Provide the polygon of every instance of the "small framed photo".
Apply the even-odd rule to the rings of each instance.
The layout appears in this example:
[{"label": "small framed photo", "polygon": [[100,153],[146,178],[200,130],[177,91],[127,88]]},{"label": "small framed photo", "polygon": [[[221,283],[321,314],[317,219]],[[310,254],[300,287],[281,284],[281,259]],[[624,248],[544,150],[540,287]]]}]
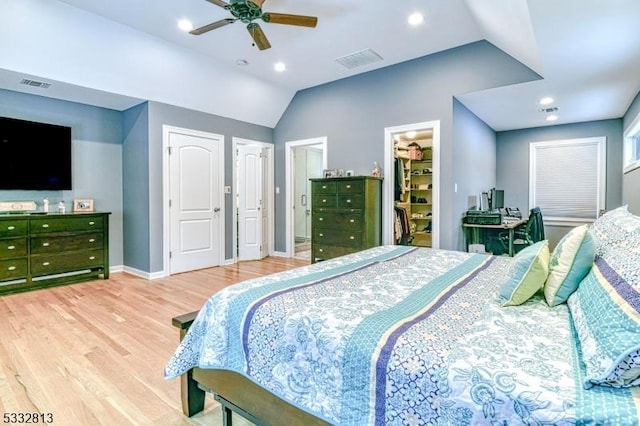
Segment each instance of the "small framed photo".
[{"label": "small framed photo", "polygon": [[337,175],[337,170],[335,169],[324,169],[323,177],[328,178],[336,177]]},{"label": "small framed photo", "polygon": [[73,211],[76,212],[93,212],[94,208],[94,203],[93,199],[74,199],[73,206]]}]

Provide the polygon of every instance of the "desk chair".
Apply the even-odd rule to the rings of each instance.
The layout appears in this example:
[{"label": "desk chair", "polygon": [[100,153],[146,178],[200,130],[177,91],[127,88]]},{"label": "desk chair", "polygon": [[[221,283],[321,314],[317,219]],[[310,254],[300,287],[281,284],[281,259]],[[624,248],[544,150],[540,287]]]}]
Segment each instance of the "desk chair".
[{"label": "desk chair", "polygon": [[[537,206],[531,209],[527,223],[514,231],[514,253],[516,253],[524,248],[537,242],[545,239],[543,220],[541,211]],[[502,232],[497,236],[505,251],[508,251],[509,243],[509,236],[508,232]]]}]

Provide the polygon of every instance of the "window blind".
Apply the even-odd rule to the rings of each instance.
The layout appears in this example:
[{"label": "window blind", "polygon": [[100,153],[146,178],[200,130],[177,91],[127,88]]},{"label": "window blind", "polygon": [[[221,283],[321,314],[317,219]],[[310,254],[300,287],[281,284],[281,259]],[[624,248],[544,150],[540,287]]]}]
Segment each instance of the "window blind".
[{"label": "window blind", "polygon": [[604,175],[605,161],[604,148],[605,138],[589,138],[587,139],[541,142],[531,144],[531,178],[530,199],[531,207],[539,206],[545,218],[555,220],[592,220],[596,218],[600,209],[604,208]]}]

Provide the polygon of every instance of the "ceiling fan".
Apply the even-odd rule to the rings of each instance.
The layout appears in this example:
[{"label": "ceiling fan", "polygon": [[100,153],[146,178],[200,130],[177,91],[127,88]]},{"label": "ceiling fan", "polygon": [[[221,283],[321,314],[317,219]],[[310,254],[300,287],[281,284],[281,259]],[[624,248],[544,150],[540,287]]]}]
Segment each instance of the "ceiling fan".
[{"label": "ceiling fan", "polygon": [[227,10],[233,15],[233,18],[226,18],[190,31],[190,34],[199,35],[235,22],[239,20],[243,23],[247,24],[247,28],[255,44],[261,51],[270,48],[271,46],[260,26],[254,20],[261,19],[263,22],[270,23],[301,26],[308,27],[315,27],[317,23],[317,17],[300,15],[263,12],[262,5],[265,0],[232,0],[228,3],[222,0],[205,0],[211,3]]}]

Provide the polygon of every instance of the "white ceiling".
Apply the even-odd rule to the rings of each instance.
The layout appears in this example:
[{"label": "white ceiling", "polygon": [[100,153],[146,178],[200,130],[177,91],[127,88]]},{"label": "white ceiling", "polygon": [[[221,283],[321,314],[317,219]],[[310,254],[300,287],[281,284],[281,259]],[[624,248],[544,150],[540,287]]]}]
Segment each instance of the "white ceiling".
[{"label": "white ceiling", "polygon": [[[229,16],[229,12],[204,0],[3,0],[0,6],[0,87],[123,110],[145,99],[169,103],[263,125],[274,127],[296,91],[483,39],[487,40],[537,72],[542,79],[518,85],[457,95],[458,99],[496,131],[548,125],[536,101],[543,96],[554,96],[558,108],[559,124],[621,117],[640,88],[640,26],[636,22],[640,12],[639,0],[476,0],[422,0],[386,1],[340,0],[265,0],[263,11],[318,16],[317,28],[260,23],[273,48],[261,51],[254,47],[244,25],[238,22],[196,37],[177,29],[178,19],[188,18],[198,27]],[[336,58],[368,48],[383,56],[382,61],[350,70],[335,62]],[[53,83],[46,91],[18,84],[23,77]],[[407,16],[416,10],[424,14],[426,22],[418,28],[406,25]],[[276,60],[287,63],[287,71],[279,74],[272,69]],[[236,66],[237,59],[247,60],[248,66]]]}]

